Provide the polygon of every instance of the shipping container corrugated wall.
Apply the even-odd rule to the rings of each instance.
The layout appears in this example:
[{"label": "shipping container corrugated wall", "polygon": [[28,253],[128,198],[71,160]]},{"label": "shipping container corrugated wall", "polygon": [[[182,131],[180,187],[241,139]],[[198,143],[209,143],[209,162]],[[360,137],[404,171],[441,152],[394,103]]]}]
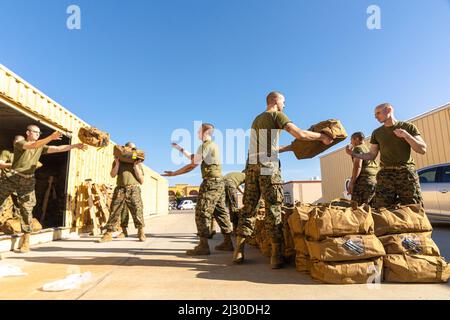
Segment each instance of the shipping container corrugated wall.
[{"label": "shipping container corrugated wall", "polygon": [[[29,84],[4,66],[0,64],[0,102],[30,117],[40,121],[45,125],[59,130],[72,139],[70,143],[79,143],[77,135],[80,128],[89,125]],[[75,189],[87,179],[92,179],[93,183],[106,184],[115,184],[115,179],[111,178],[109,174],[113,160],[112,156],[114,143],[113,142],[107,147],[99,150],[91,147],[86,151],[72,150],[70,154],[68,181],[68,202],[73,201]],[[145,177],[145,182],[142,189],[145,216],[168,213],[168,180],[144,165]],[[65,227],[71,226],[72,214],[68,206],[65,217]]]},{"label": "shipping container corrugated wall", "polygon": [[[424,156],[413,152],[413,157],[415,161],[417,169],[437,164],[450,162],[450,103],[417,117],[408,120],[417,126],[428,146],[427,152]],[[345,148],[341,148],[321,157],[320,159],[323,195],[325,201],[330,201],[335,198],[343,196],[345,180],[351,177],[352,165],[350,157],[345,153]]]}]

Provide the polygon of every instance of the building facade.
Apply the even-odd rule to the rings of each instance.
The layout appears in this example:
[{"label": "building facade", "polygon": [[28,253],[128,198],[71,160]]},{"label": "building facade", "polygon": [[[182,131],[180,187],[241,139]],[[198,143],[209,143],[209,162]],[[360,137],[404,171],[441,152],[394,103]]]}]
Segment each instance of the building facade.
[{"label": "building facade", "polygon": [[177,194],[181,195],[181,197],[196,197],[198,196],[200,187],[198,186],[191,186],[188,184],[177,184],[174,186],[170,186],[168,190],[169,201],[174,201],[176,198]]},{"label": "building facade", "polygon": [[322,182],[319,180],[313,180],[309,181],[291,181],[287,182],[283,185],[284,199],[284,204],[306,203],[316,203],[321,202],[322,198]]}]

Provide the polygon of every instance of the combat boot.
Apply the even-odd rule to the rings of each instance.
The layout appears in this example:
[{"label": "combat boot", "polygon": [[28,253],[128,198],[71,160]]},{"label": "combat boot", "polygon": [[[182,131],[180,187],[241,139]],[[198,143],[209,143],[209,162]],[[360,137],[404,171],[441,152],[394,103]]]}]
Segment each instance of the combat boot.
[{"label": "combat boot", "polygon": [[242,263],[244,260],[244,250],[245,242],[246,238],[239,236],[237,236],[236,241],[236,245],[233,256],[233,263],[238,264]]},{"label": "combat boot", "polygon": [[21,239],[23,239],[21,247],[18,252],[21,253],[28,253],[30,251],[29,242],[30,238],[30,234],[28,233],[24,233],[23,238]]},{"label": "combat boot", "polygon": [[139,241],[144,242],[146,240],[146,236],[145,234],[144,227],[143,229],[142,227],[138,229],[138,235]]},{"label": "combat boot", "polygon": [[127,228],[122,227],[122,232],[116,237],[119,238],[127,238],[128,236]]},{"label": "combat boot", "polygon": [[210,250],[208,242],[208,239],[204,237],[200,237],[200,241],[199,243],[194,249],[186,251],[186,254],[191,256],[204,255],[210,255]]},{"label": "combat boot", "polygon": [[231,233],[230,233],[222,235],[224,236],[224,241],[220,244],[215,247],[216,250],[223,251],[234,251],[233,243],[232,242],[231,237]]},{"label": "combat boot", "polygon": [[112,241],[112,233],[109,231],[108,231],[96,242],[101,243],[108,242]]},{"label": "combat boot", "polygon": [[272,250],[271,254],[271,258],[270,262],[272,269],[278,269],[282,268],[284,262],[281,250],[281,244],[279,243],[272,243],[272,247],[271,250]]}]

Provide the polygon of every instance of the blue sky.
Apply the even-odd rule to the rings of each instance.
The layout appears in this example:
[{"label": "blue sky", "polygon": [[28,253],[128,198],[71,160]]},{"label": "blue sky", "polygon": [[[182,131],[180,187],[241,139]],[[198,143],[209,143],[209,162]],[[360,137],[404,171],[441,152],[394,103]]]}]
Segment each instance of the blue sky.
[{"label": "blue sky", "polygon": [[[265,94],[274,89],[286,94],[286,113],[300,127],[307,128],[312,124],[328,118],[339,118],[349,132],[362,130],[368,135],[378,125],[373,116],[373,107],[382,102],[392,102],[400,119],[407,119],[450,101],[450,1],[442,0],[407,1],[355,0],[312,1],[292,0],[132,0],[128,1],[84,0],[44,0],[40,1],[0,0],[0,62],[89,123],[111,133],[113,140],[120,143],[133,139],[149,155],[146,164],[158,172],[178,168],[171,161],[170,137],[174,129],[185,128],[193,131],[193,120],[211,122],[220,130],[249,128],[254,117],[265,109]],[[305,179],[320,175],[319,159],[297,161],[293,154],[282,154],[284,180]],[[369,30],[366,26],[367,6],[377,4],[381,10],[382,30]],[[81,30],[66,29],[67,7],[76,3],[81,9]],[[201,183],[198,169],[194,175],[169,179],[171,183]],[[224,172],[242,170],[242,165],[224,165]],[[281,144],[288,144],[293,139],[286,133],[282,133]]]}]

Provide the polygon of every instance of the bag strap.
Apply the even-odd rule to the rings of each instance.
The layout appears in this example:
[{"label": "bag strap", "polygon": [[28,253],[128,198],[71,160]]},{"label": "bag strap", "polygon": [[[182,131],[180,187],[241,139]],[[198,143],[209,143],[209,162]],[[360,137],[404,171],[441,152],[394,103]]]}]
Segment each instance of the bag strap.
[{"label": "bag strap", "polygon": [[344,198],[335,198],[335,199],[331,201],[328,205],[329,209],[332,205],[332,203],[337,202],[343,202],[351,204],[352,208],[352,209],[356,209],[358,207],[358,203],[357,202],[353,200],[349,200]]}]

